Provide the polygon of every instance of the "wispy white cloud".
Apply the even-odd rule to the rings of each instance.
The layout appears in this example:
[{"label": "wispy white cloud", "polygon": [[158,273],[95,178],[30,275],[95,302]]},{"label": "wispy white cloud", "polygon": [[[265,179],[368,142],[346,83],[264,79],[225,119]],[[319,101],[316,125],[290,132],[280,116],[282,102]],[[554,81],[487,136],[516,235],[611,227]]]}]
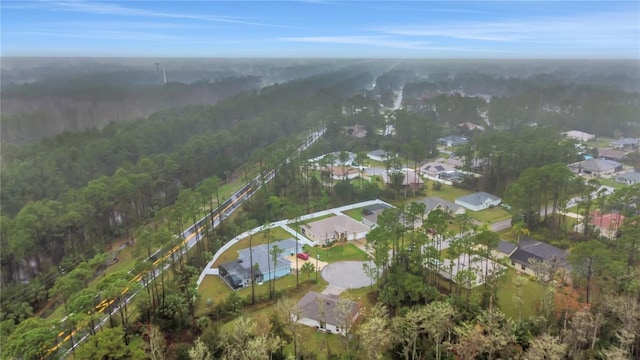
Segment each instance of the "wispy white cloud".
[{"label": "wispy white cloud", "polygon": [[[43,1],[35,3],[45,9],[55,11],[65,11],[107,15],[161,18],[192,20],[256,26],[269,27],[279,27],[288,28],[288,26],[252,21],[236,17],[201,15],[181,13],[170,13],[123,6],[113,3],[77,0],[58,0],[54,1]],[[27,5],[33,6],[34,3]]]},{"label": "wispy white cloud", "polygon": [[105,40],[136,41],[154,41],[177,40],[181,40],[185,37],[144,32],[126,31],[75,31],[71,32],[67,31],[56,31],[33,29],[35,30],[19,31],[11,31],[5,35],[38,36],[40,37],[45,36],[51,38],[71,38],[82,39]]},{"label": "wispy white cloud", "polygon": [[458,8],[427,8],[429,7],[421,8],[409,7],[387,6],[377,6],[373,8],[378,10],[389,11],[401,11],[414,13],[417,12],[421,12],[429,13],[427,12],[440,13],[445,13],[468,14],[491,15],[496,14],[496,12],[492,11]]},{"label": "wispy white cloud", "polygon": [[347,45],[356,45],[371,46],[387,48],[415,50],[450,51],[454,52],[508,52],[502,49],[476,49],[468,47],[454,47],[431,45],[431,43],[426,41],[410,41],[388,36],[310,36],[308,37],[286,37],[274,39],[276,41],[311,43],[342,44]]},{"label": "wispy white cloud", "polygon": [[[203,29],[215,27],[217,25],[207,24],[183,23],[160,22],[154,21],[102,21],[98,22],[94,21],[56,21],[54,22],[43,22],[36,25],[37,27],[42,29],[49,28],[53,30],[66,29],[77,29],[81,30],[86,29],[92,30],[99,29],[136,29],[159,30],[171,30],[194,29]],[[22,27],[24,29],[32,29],[34,25],[30,25]]]},{"label": "wispy white cloud", "polygon": [[622,13],[592,14],[573,16],[544,18],[502,22],[488,20],[484,21],[464,22],[445,24],[413,25],[404,25],[393,27],[377,28],[383,33],[400,36],[421,37],[427,40],[434,37],[495,42],[519,42],[568,43],[575,42],[597,44],[603,43],[636,41],[636,46],[640,33],[640,24],[636,13]]}]

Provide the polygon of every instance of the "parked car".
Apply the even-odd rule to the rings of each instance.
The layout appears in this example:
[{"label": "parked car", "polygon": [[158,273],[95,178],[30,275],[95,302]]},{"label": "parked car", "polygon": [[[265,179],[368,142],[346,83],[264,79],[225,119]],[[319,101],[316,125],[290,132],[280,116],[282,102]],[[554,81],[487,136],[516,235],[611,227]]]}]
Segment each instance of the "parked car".
[{"label": "parked car", "polygon": [[301,253],[297,253],[297,257],[304,260],[308,260],[309,259],[309,255],[308,254],[304,252],[299,252]]}]

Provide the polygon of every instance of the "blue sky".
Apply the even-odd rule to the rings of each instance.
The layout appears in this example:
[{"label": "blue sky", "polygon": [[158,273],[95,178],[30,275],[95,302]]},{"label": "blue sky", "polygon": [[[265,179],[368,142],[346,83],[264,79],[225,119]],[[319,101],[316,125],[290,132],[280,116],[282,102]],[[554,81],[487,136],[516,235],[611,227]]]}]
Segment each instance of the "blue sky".
[{"label": "blue sky", "polygon": [[640,58],[640,1],[538,1],[534,2],[516,1],[487,2],[483,1],[413,1],[409,2],[365,1],[114,1],[63,0],[57,1],[4,1],[0,2],[1,16],[1,50],[3,56],[28,56],[245,57],[470,58]]}]

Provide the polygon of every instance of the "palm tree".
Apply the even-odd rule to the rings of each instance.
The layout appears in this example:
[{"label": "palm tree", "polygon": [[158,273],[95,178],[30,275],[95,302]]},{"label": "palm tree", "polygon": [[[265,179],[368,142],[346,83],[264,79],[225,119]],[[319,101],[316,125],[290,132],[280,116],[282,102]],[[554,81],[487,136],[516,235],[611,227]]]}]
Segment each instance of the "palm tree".
[{"label": "palm tree", "polygon": [[530,231],[529,230],[524,222],[520,221],[513,225],[511,231],[516,237],[519,242],[523,238],[521,237],[526,237],[530,235]]},{"label": "palm tree", "polygon": [[307,275],[308,279],[309,282],[310,280],[311,275],[315,270],[315,266],[310,262],[306,262],[300,269],[301,272]]}]

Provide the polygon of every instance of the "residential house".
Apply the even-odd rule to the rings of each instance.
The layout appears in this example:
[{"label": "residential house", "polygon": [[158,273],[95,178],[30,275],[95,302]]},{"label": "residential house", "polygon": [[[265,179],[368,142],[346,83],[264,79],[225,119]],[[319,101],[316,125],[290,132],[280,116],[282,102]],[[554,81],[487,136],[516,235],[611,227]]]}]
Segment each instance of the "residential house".
[{"label": "residential house", "polygon": [[486,129],[482,126],[478,125],[474,123],[468,122],[458,123],[457,126],[458,128],[462,128],[467,130],[470,131],[478,130],[479,131],[483,131]]},{"label": "residential house", "polygon": [[354,179],[360,176],[360,170],[351,167],[337,166],[322,168],[317,168],[322,172],[330,173],[332,178],[335,180]]},{"label": "residential house", "polygon": [[424,176],[428,176],[436,178],[440,177],[440,174],[447,172],[451,172],[456,170],[456,168],[448,164],[442,162],[436,161],[438,162],[429,162],[425,164],[420,167],[420,173]]},{"label": "residential house", "polygon": [[640,183],[640,172],[631,171],[623,174],[621,174],[614,176],[614,181],[630,185]]},{"label": "residential house", "polygon": [[599,159],[616,161],[621,161],[626,155],[627,154],[623,152],[618,150],[607,148],[599,148],[598,151],[598,157]]},{"label": "residential house", "polygon": [[379,149],[367,153],[367,157],[375,161],[383,162],[389,158],[390,157],[394,157],[394,155],[383,150]]},{"label": "residential house", "polygon": [[531,268],[531,261],[543,262],[543,261],[554,265],[559,269],[568,269],[568,265],[566,259],[568,252],[564,250],[543,242],[529,238],[523,238],[519,243],[517,249],[509,256],[511,260],[511,265],[524,272],[530,275],[535,275],[534,271]]},{"label": "residential house", "polygon": [[323,331],[345,335],[345,329],[342,328],[344,323],[354,324],[359,315],[359,305],[355,302],[348,300],[349,301],[346,313],[342,313],[338,306],[339,297],[335,295],[326,295],[312,291],[308,291],[305,295],[296,305],[300,310],[302,317],[294,320],[304,325],[316,328]]},{"label": "residential house", "polygon": [[[257,245],[251,248],[242,249],[238,251],[239,255],[238,259],[221,265],[218,268],[219,274],[231,288],[237,289],[251,285],[251,267],[253,266],[254,277],[256,282],[268,281],[274,278],[278,278],[291,273],[291,262],[285,257],[296,253],[296,242],[293,238],[268,244]],[[276,245],[283,251],[275,263],[273,257],[270,252]]]},{"label": "residential house", "polygon": [[342,241],[353,240],[363,238],[370,229],[369,227],[345,215],[341,214],[306,224],[301,226],[302,234],[312,241],[317,245],[325,244],[331,241]]},{"label": "residential house", "polygon": [[441,179],[451,182],[451,183],[456,182],[461,182],[464,180],[465,176],[464,172],[459,171],[455,170],[457,171],[445,172],[440,174],[439,177]]},{"label": "residential house", "polygon": [[308,162],[317,166],[320,164],[320,160],[331,154],[334,158],[335,160],[333,164],[331,165],[338,166],[353,166],[355,161],[356,156],[357,155],[351,152],[346,152],[348,159],[343,163],[340,159],[340,152],[332,152],[334,153],[326,154],[322,155],[315,158],[309,159]]},{"label": "residential house", "polygon": [[442,137],[437,139],[437,143],[443,145],[447,147],[457,146],[468,143],[469,140],[465,137],[456,135],[450,135],[448,136]]},{"label": "residential house", "polygon": [[502,258],[509,257],[516,251],[518,247],[516,244],[500,239],[496,248],[491,251],[492,255],[496,258],[498,259]]},{"label": "residential house", "polygon": [[599,159],[594,159],[592,158],[590,159],[568,165],[569,169],[574,172],[578,174],[586,174],[596,176],[610,175],[623,170],[622,164],[615,161]]},{"label": "residential house", "polygon": [[416,202],[425,204],[425,217],[432,211],[437,210],[441,210],[449,214],[456,215],[460,215],[465,213],[465,208],[462,206],[438,197],[432,196],[434,197],[428,197],[416,200]]},{"label": "residential house", "polygon": [[[414,189],[418,189],[424,187],[424,181],[416,172],[411,169],[406,168],[399,172],[404,175],[403,178],[402,187],[406,187]],[[392,174],[388,173],[382,173],[381,177],[384,183],[388,185],[392,183]]]},{"label": "residential house", "polygon": [[609,143],[610,146],[616,149],[635,149],[639,147],[640,145],[640,138],[619,138],[621,139],[614,140]]},{"label": "residential house", "polygon": [[610,239],[615,239],[619,232],[619,230],[622,226],[625,220],[625,216],[620,214],[614,213],[601,214],[600,212],[593,212],[590,219],[590,223],[593,227],[599,231],[600,235],[606,237]]},{"label": "residential house", "polygon": [[565,137],[576,140],[583,141],[589,141],[595,139],[595,135],[588,133],[580,131],[574,130],[573,130],[566,132],[562,133]]},{"label": "residential house", "polygon": [[472,211],[478,211],[490,208],[490,207],[497,206],[501,203],[501,198],[491,194],[484,192],[478,192],[476,193],[456,198],[454,203],[464,207]]}]

